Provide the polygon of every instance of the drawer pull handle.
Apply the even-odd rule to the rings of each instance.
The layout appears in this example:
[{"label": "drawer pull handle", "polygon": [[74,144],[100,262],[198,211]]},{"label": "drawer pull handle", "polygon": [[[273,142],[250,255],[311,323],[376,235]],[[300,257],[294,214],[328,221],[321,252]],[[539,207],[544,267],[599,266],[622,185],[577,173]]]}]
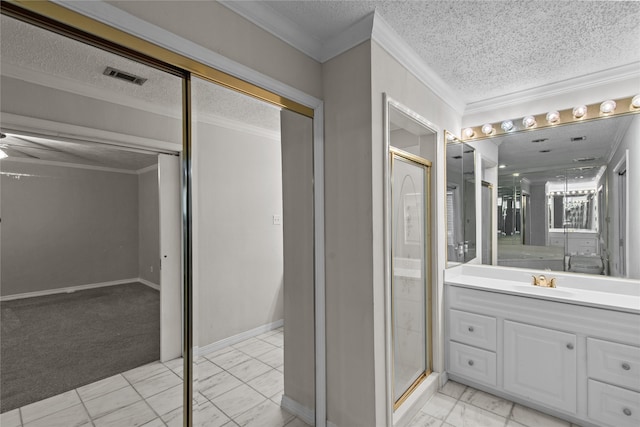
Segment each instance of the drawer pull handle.
[{"label": "drawer pull handle", "polygon": [[568,343],[566,346],[567,349],[572,350],[574,349],[574,345],[572,343]]},{"label": "drawer pull handle", "polygon": [[468,329],[469,332],[474,332],[474,328],[473,326],[469,326]]},{"label": "drawer pull handle", "polygon": [[626,416],[630,416],[632,415],[632,411],[628,408],[625,408],[624,407],[623,412]]},{"label": "drawer pull handle", "polygon": [[628,370],[626,371],[630,370],[630,366],[629,364],[625,362],[625,363],[622,364],[622,369],[624,370]]},{"label": "drawer pull handle", "polygon": [[469,366],[473,366],[474,365],[474,361],[473,360],[469,360],[468,363]]}]

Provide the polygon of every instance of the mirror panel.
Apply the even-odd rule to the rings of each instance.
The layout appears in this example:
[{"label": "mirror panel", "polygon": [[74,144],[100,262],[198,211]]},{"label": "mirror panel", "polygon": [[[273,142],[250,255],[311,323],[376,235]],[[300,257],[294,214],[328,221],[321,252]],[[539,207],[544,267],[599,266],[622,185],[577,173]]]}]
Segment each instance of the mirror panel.
[{"label": "mirror panel", "polygon": [[447,143],[446,151],[447,161],[446,165],[447,185],[446,193],[447,209],[447,263],[453,263],[467,262],[476,257],[476,202],[475,149],[469,145],[461,142],[447,132]]},{"label": "mirror panel", "polygon": [[635,174],[627,172],[629,159],[638,157],[637,139],[640,132],[640,116],[632,111],[621,115],[508,134],[503,131],[489,140],[498,146],[499,163],[496,211],[497,215],[498,256],[497,265],[504,266],[628,277],[640,274],[629,272],[629,259],[639,256],[632,242],[640,240],[640,228],[628,220],[637,205],[636,197],[629,188],[640,184]]}]

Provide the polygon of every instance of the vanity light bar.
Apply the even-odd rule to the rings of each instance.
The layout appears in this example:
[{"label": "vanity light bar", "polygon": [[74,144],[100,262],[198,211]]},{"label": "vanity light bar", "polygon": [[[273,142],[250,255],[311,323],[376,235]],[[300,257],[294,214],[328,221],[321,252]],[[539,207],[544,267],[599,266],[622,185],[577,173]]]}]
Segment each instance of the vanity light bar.
[{"label": "vanity light bar", "polygon": [[558,111],[554,110],[545,113],[506,120],[502,122],[484,124],[466,128],[461,132],[463,141],[479,140],[518,132],[557,126],[589,120],[640,113],[639,98],[640,94],[636,96],[612,100],[608,100],[598,103],[587,105],[582,105]]}]

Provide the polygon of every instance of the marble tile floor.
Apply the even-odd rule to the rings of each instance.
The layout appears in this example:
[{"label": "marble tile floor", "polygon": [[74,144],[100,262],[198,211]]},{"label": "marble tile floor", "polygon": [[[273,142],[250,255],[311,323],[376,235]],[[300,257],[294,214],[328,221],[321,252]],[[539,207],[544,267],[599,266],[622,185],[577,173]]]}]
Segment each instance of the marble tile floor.
[{"label": "marble tile floor", "polygon": [[449,380],[443,388],[430,399],[413,419],[409,422],[408,427],[580,427],[568,422],[473,388]]},{"label": "marble tile floor", "polygon": [[[26,406],[4,413],[0,415],[0,427],[182,427],[182,359],[176,359],[166,363],[152,363]],[[280,328],[198,358],[194,376],[199,379],[194,388],[194,425],[205,427],[309,427],[305,423],[280,408],[280,400],[284,389],[283,366],[283,332]]]}]

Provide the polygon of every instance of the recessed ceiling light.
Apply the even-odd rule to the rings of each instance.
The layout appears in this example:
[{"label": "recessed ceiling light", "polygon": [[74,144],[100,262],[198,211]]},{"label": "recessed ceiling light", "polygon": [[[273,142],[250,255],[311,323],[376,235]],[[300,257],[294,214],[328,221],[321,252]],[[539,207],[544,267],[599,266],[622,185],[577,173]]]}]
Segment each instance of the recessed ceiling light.
[{"label": "recessed ceiling light", "polygon": [[499,166],[500,169],[506,168],[507,165],[503,164],[502,164],[500,165]]},{"label": "recessed ceiling light", "polygon": [[516,177],[517,177],[521,175],[518,173],[513,173],[513,176]]}]

